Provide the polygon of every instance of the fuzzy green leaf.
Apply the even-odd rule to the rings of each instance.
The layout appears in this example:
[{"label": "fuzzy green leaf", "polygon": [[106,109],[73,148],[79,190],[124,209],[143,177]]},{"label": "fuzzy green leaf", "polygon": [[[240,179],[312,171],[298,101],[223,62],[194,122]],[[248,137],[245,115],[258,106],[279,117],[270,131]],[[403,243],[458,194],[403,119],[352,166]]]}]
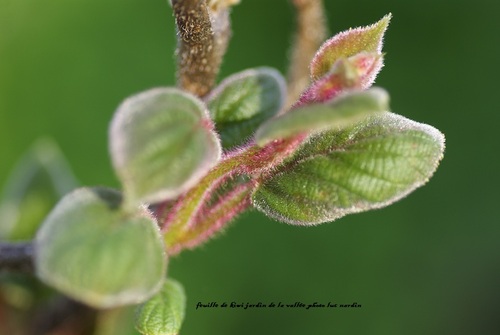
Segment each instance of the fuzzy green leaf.
[{"label": "fuzzy green leaf", "polygon": [[255,134],[255,140],[257,144],[263,146],[274,140],[286,138],[301,133],[315,132],[335,127],[339,128],[348,126],[373,113],[387,111],[389,98],[387,92],[380,88],[373,88],[369,90],[348,93],[334,100],[328,104],[320,104],[310,105],[293,110],[269,121],[262,125]]},{"label": "fuzzy green leaf", "polygon": [[31,240],[34,236],[39,225],[61,197],[76,187],[77,183],[63,155],[55,142],[49,139],[43,139],[36,142],[26,155],[17,164],[7,182],[0,204],[0,238],[12,241]]},{"label": "fuzzy green leaf", "polygon": [[400,199],[427,182],[436,169],[444,151],[444,136],[436,129],[428,125],[418,123],[392,113],[385,113],[373,116],[353,127],[338,131],[329,131],[315,135],[285,164],[272,176],[263,180],[252,196],[255,207],[273,218],[293,224],[311,225],[334,220],[348,214],[384,207]]},{"label": "fuzzy green leaf", "polygon": [[142,335],[174,335],[178,334],[185,315],[186,303],[185,293],[181,284],[171,279],[167,279],[162,290],[149,300],[137,308],[136,319],[136,328]]},{"label": "fuzzy green leaf", "polygon": [[141,202],[153,203],[174,198],[194,185],[219,160],[221,153],[220,144],[204,104],[193,96],[174,88],[160,88],[147,91],[127,99],[117,110],[110,126],[110,151],[114,167],[124,187],[126,205],[132,207]]},{"label": "fuzzy green leaf", "polygon": [[124,212],[120,207],[122,199],[118,192],[106,189],[94,188],[82,188],[74,191],[63,198],[44,221],[36,236],[35,243],[35,264],[37,276],[44,282],[71,297],[97,308],[107,308],[126,304],[141,303],[159,290],[163,282],[166,268],[166,257],[162,240],[157,224],[146,208],[139,208],[133,213]]},{"label": "fuzzy green leaf", "polygon": [[208,98],[208,104],[211,115],[216,125],[217,130],[221,137],[223,147],[226,149],[242,144],[253,134],[260,124],[277,114],[283,106],[286,93],[285,80],[279,72],[273,69],[264,67],[244,71],[231,76],[224,80],[213,92]]},{"label": "fuzzy green leaf", "polygon": [[375,52],[380,54],[382,49],[383,37],[391,18],[390,13],[377,22],[369,26],[356,28],[341,32],[325,42],[320,48],[313,59],[310,67],[311,73],[311,77],[316,80],[327,74],[338,59],[350,57],[362,52]]}]

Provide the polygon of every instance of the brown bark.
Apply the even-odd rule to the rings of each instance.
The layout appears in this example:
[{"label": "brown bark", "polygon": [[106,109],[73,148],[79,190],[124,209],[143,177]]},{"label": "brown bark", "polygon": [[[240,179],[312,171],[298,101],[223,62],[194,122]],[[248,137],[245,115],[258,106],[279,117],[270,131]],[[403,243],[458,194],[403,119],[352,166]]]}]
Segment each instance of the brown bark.
[{"label": "brown bark", "polygon": [[171,0],[178,31],[178,48],[177,52],[178,62],[178,86],[183,89],[201,97],[209,93],[215,83],[231,34],[230,30],[229,11],[228,5],[213,4],[209,7],[205,0]]}]

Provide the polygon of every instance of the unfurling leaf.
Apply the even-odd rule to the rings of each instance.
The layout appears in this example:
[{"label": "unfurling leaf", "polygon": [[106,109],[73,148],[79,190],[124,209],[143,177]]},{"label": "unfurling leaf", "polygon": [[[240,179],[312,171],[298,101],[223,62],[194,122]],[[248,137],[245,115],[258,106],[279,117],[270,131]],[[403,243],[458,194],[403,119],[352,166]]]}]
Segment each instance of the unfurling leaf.
[{"label": "unfurling leaf", "polygon": [[443,155],[444,147],[444,136],[436,129],[428,125],[418,123],[392,113],[384,113],[379,115],[375,115],[355,126],[338,131],[333,130],[315,135],[299,149],[292,159],[278,169],[277,173],[263,180],[253,195],[254,206],[273,218],[293,224],[311,225],[334,220],[348,214],[384,207],[402,198],[428,181],[435,171]]},{"label": "unfurling leaf", "polygon": [[372,113],[383,112],[387,111],[389,98],[387,92],[380,88],[373,88],[369,90],[348,93],[334,100],[328,104],[317,104],[300,107],[267,122],[260,127],[255,135],[255,140],[258,145],[263,146],[274,140],[287,138],[302,133],[316,132],[331,128],[339,128],[351,125]]},{"label": "unfurling leaf", "polygon": [[61,197],[75,188],[77,183],[64,157],[56,143],[49,139],[43,139],[36,142],[29,151],[16,166],[8,180],[0,202],[0,239],[14,241],[31,240],[35,234],[38,227],[48,213]]},{"label": "unfurling leaf", "polygon": [[344,58],[339,59],[333,66],[331,71],[313,83],[301,96],[296,106],[300,106],[307,104],[325,102],[334,98],[343,92],[353,89],[367,89],[372,85],[379,71],[383,64],[383,55],[376,53],[366,53],[362,52],[346,59]]},{"label": "unfurling leaf", "polygon": [[133,206],[142,202],[153,203],[174,198],[194,185],[219,160],[221,153],[220,143],[213,129],[213,125],[203,103],[193,96],[174,88],[159,88],[150,90],[127,99],[117,110],[110,127],[110,151],[114,167],[124,187],[126,206]]},{"label": "unfurling leaf", "polygon": [[74,191],[63,198],[44,221],[36,236],[35,243],[35,264],[37,276],[45,283],[75,299],[97,308],[105,308],[142,302],[158,291],[163,283],[166,267],[166,257],[162,240],[156,221],[145,208],[137,208],[136,213],[124,212],[120,207],[122,201],[120,193],[108,189],[94,188],[82,188]]},{"label": "unfurling leaf", "polygon": [[388,14],[375,24],[365,27],[360,27],[339,33],[327,41],[321,46],[311,63],[311,76],[313,80],[317,80],[328,73],[337,60],[350,57],[362,52],[372,52],[381,53],[383,38],[386,29],[391,18],[391,14]]},{"label": "unfurling leaf", "polygon": [[181,284],[171,279],[167,279],[161,291],[145,303],[138,307],[136,315],[136,328],[142,335],[174,335],[178,334],[185,315],[186,303],[185,293]]},{"label": "unfurling leaf", "polygon": [[283,106],[286,93],[286,87],[285,80],[279,72],[273,69],[264,67],[244,71],[233,75],[224,80],[213,92],[207,99],[210,112],[221,138],[223,147],[226,149],[243,144],[245,140],[249,138],[262,123],[277,114]]}]

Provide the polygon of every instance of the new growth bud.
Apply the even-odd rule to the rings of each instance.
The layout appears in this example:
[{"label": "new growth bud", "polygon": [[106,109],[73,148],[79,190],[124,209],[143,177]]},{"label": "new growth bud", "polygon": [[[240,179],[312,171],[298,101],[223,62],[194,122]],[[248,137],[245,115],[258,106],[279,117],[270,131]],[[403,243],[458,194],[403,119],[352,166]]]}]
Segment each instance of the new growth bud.
[{"label": "new growth bud", "polygon": [[336,97],[342,92],[355,89],[361,90],[369,88],[373,83],[377,74],[383,66],[383,55],[374,52],[368,53],[363,52],[348,58],[342,58],[336,61],[330,72],[312,84],[302,95],[296,105],[297,106],[313,103],[319,103],[328,101]]}]

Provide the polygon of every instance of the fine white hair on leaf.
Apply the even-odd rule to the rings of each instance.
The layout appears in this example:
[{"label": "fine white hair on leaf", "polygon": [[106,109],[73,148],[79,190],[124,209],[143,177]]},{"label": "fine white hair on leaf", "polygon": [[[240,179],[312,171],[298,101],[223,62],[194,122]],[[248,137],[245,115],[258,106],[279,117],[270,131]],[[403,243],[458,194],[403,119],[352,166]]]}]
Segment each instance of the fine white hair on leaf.
[{"label": "fine white hair on leaf", "polygon": [[258,209],[274,219],[296,225],[314,225],[335,220],[345,215],[385,207],[405,197],[413,191],[426,183],[434,173],[443,157],[445,146],[445,137],[440,131],[431,126],[413,121],[396,114],[386,112],[380,115],[375,115],[348,130],[322,132],[313,136],[296,152],[290,163],[284,165],[277,173],[262,181],[253,194],[253,205]]},{"label": "fine white hair on leaf", "polygon": [[220,159],[222,151],[218,137],[214,130],[206,105],[202,101],[190,94],[175,88],[155,88],[126,99],[118,108],[110,124],[109,137],[109,147],[114,168],[124,187],[126,202],[140,202],[153,203],[173,198],[195,185]]}]

